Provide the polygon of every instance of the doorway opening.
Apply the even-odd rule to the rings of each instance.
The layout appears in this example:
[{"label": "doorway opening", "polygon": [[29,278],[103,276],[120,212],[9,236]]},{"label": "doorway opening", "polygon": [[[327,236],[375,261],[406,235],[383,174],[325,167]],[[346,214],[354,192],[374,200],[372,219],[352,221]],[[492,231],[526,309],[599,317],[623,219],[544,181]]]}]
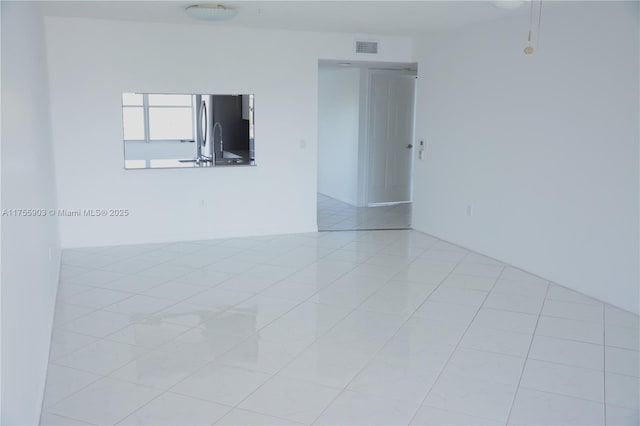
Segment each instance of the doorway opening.
[{"label": "doorway opening", "polygon": [[415,97],[417,73],[417,63],[347,62],[321,60],[319,64],[318,131],[318,230],[323,231],[392,229],[411,229],[412,177],[414,150]]}]

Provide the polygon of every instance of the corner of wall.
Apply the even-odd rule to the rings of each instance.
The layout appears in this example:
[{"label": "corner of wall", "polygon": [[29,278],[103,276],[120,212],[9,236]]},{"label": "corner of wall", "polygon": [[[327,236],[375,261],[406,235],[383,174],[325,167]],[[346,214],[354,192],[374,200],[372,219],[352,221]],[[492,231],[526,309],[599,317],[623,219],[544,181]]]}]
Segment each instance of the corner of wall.
[{"label": "corner of wall", "polygon": [[[2,80],[2,208],[10,212],[2,217],[2,367],[1,424],[38,424],[43,401],[60,268],[61,253],[58,220],[55,214],[57,203],[53,157],[50,107],[43,17],[38,2],[1,2]],[[21,215],[21,211],[39,212]]]}]

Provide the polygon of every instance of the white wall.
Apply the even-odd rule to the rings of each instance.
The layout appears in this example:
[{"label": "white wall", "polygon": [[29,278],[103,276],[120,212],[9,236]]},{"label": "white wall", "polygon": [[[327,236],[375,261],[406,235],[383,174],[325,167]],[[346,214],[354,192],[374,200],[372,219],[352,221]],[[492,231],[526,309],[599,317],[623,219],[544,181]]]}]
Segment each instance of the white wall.
[{"label": "white wall", "polygon": [[352,205],[358,205],[358,178],[360,115],[360,80],[361,70],[357,68],[347,68],[341,69],[321,67],[319,71],[318,96],[318,192]]},{"label": "white wall", "polygon": [[[55,216],[35,217],[18,217],[2,216],[2,223],[2,415],[1,423],[5,425],[22,424],[38,424],[44,388],[58,277],[60,255],[57,220]],[[30,2],[2,2],[2,70],[1,88],[2,98],[2,209],[48,209],[56,207],[56,192],[53,167],[43,25],[37,6]]]},{"label": "white wall", "polygon": [[[62,208],[130,208],[131,216],[124,218],[60,218],[62,243],[66,247],[118,244],[316,231],[318,59],[361,59],[353,51],[356,36],[343,34],[248,30],[199,25],[193,26],[50,17],[46,22],[59,203]],[[175,170],[122,170],[121,95],[122,91],[193,93],[255,93],[256,151],[257,167]],[[380,37],[380,53],[375,60],[406,62],[412,61],[412,44],[409,38]]]},{"label": "white wall", "polygon": [[[639,263],[638,84],[638,4],[634,2],[544,2],[540,46],[531,58],[523,55],[528,25],[526,14],[416,41],[419,70],[419,92],[416,137],[427,142],[427,161],[416,161],[413,227],[505,261],[546,278],[634,312],[638,312]],[[467,205],[473,205],[474,216],[467,217]]]},{"label": "white wall", "polygon": [[[128,141],[124,143],[125,157],[129,160],[142,160],[165,159],[192,159],[196,157],[197,149],[195,142],[165,141],[154,141],[150,143],[143,141]],[[122,164],[124,165],[124,159]]]}]

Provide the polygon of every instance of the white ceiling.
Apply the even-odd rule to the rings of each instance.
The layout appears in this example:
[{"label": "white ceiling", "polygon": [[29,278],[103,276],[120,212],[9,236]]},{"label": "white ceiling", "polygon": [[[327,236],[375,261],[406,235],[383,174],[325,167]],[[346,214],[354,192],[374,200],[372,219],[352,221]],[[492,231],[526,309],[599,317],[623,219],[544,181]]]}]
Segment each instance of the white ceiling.
[{"label": "white ceiling", "polygon": [[239,13],[233,20],[224,23],[196,21],[186,16],[184,10],[186,6],[207,1],[113,1],[44,1],[44,12],[49,15],[171,23],[180,23],[206,25],[251,27],[258,28],[376,34],[407,35],[421,34],[432,31],[463,26],[476,22],[492,20],[511,14],[527,13],[527,6],[512,11],[496,7],[489,1],[331,1],[221,1],[223,5],[238,9]]}]

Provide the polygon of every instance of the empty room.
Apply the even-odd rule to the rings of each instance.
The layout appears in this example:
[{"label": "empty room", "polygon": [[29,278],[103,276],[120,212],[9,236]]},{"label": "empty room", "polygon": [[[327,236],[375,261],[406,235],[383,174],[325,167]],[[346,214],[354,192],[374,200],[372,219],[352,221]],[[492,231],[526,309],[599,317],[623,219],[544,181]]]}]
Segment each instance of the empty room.
[{"label": "empty room", "polygon": [[1,6],[1,322],[0,423],[4,425],[621,425],[640,425],[640,7],[637,1],[237,1],[206,3],[181,1],[2,1]]}]

